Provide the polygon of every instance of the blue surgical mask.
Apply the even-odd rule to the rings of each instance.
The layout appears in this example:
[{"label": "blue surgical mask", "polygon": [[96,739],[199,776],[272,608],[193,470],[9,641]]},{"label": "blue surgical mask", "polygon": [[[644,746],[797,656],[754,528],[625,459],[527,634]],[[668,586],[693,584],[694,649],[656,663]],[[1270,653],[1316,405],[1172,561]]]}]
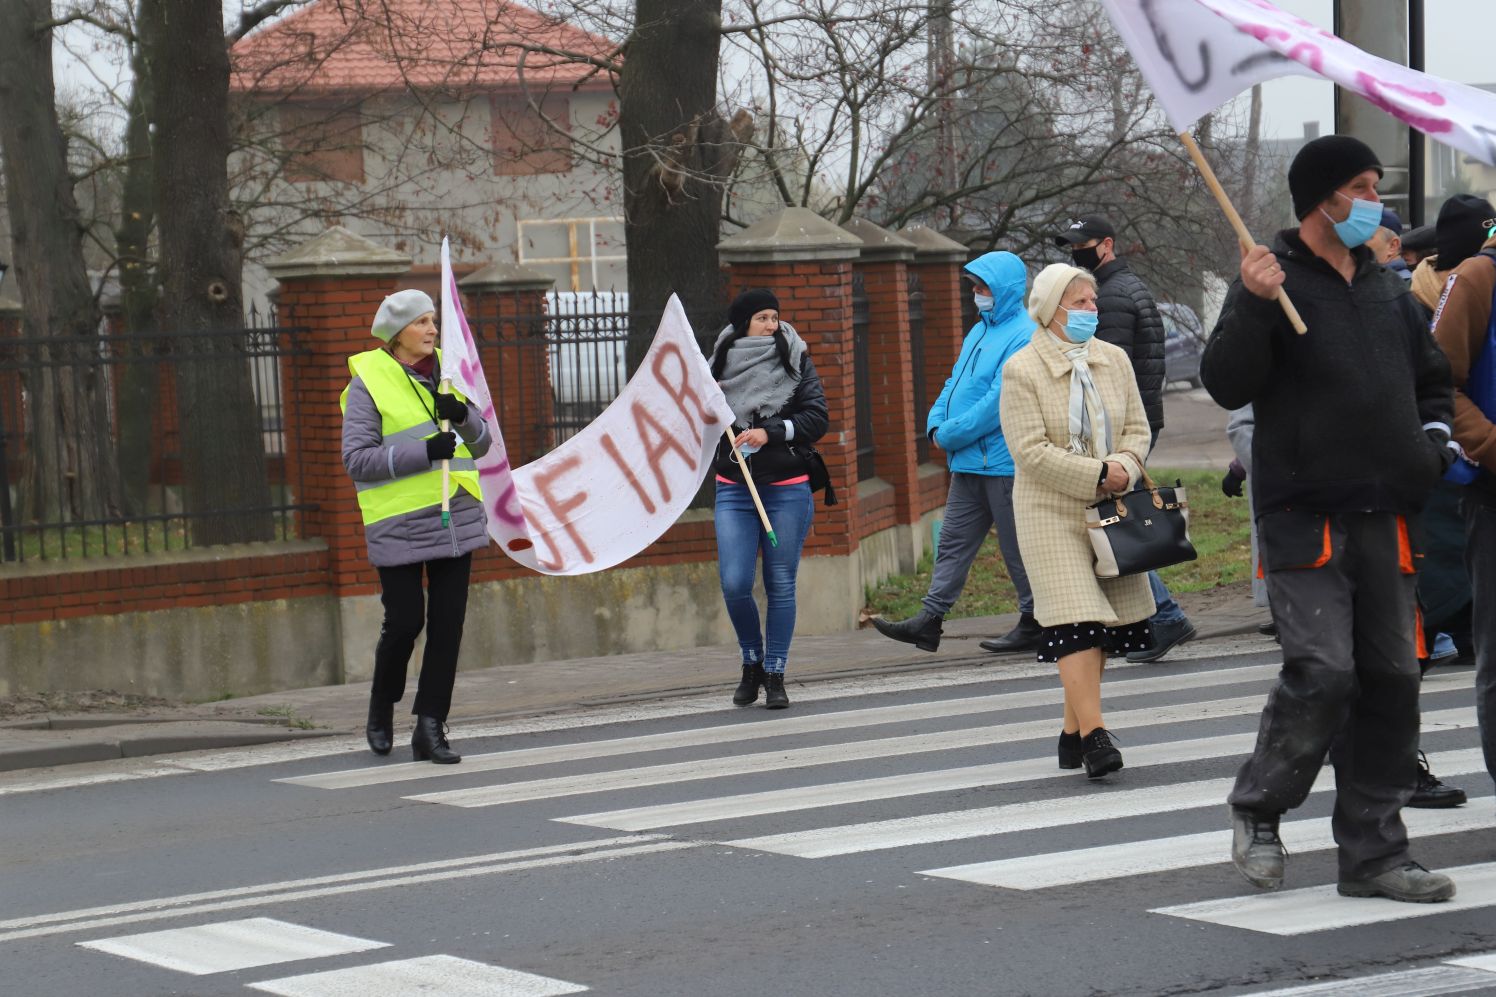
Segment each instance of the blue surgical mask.
[{"label": "blue surgical mask", "polygon": [[1099,316],[1098,312],[1067,309],[1067,318],[1064,328],[1067,338],[1077,344],[1086,342],[1093,338],[1098,328]]},{"label": "blue surgical mask", "polygon": [[[1357,198],[1351,198],[1337,191],[1337,195],[1351,201],[1351,209],[1348,217],[1345,221],[1335,222],[1331,219],[1336,235],[1348,249],[1353,249],[1366,243],[1375,233],[1381,222],[1384,207],[1378,202]],[[1328,212],[1321,211],[1329,219]]]},{"label": "blue surgical mask", "polygon": [[983,313],[991,311],[995,304],[995,296],[977,293],[976,292],[973,296],[974,305],[979,313]]}]

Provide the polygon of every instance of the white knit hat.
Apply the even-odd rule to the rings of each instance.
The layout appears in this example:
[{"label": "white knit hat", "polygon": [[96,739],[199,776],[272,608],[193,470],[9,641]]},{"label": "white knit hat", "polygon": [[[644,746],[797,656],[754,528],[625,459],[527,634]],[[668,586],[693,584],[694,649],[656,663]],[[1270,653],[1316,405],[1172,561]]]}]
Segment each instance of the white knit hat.
[{"label": "white knit hat", "polygon": [[1028,313],[1040,327],[1048,327],[1066,290],[1077,276],[1094,280],[1088,270],[1065,263],[1054,263],[1045,267],[1034,280],[1029,298]]},{"label": "white knit hat", "polygon": [[387,296],[380,305],[373,322],[370,334],[386,343],[392,341],[403,329],[426,313],[436,312],[435,305],[428,294],[418,289],[405,289]]}]

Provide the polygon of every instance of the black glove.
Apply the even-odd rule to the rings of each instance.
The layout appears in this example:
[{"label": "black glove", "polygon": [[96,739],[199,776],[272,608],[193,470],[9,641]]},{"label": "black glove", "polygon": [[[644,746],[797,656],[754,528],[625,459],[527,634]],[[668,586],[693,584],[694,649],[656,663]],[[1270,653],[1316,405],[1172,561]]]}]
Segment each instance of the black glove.
[{"label": "black glove", "polygon": [[448,420],[455,424],[461,424],[465,421],[467,414],[467,406],[451,394],[438,392],[434,394],[436,412],[439,420]]},{"label": "black glove", "polygon": [[1241,497],[1243,493],[1243,483],[1245,479],[1245,471],[1239,461],[1233,460],[1221,482],[1222,492],[1229,497]]},{"label": "black glove", "polygon": [[1460,454],[1450,445],[1451,437],[1441,429],[1434,428],[1426,431],[1426,435],[1438,448],[1440,456],[1440,471],[1441,475],[1449,469]]},{"label": "black glove", "polygon": [[456,443],[456,435],[451,432],[440,432],[426,440],[426,450],[428,459],[434,462],[442,460],[450,459],[455,455]]}]

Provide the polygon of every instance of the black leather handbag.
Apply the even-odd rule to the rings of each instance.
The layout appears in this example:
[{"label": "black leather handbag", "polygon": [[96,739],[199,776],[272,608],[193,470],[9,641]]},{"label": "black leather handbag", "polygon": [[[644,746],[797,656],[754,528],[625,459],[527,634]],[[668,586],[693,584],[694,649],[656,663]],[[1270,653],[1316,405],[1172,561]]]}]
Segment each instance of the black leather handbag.
[{"label": "black leather handbag", "polygon": [[1178,480],[1173,487],[1156,485],[1144,469],[1142,487],[1091,505],[1086,509],[1086,527],[1096,557],[1095,572],[1098,577],[1107,578],[1137,574],[1196,559],[1197,555],[1188,535],[1188,509],[1186,490]]},{"label": "black leather handbag", "polygon": [[822,456],[814,446],[801,444],[789,444],[788,448],[805,463],[809,482],[812,492],[825,490],[824,505],[831,506],[837,504],[837,496],[831,482],[829,471]]}]

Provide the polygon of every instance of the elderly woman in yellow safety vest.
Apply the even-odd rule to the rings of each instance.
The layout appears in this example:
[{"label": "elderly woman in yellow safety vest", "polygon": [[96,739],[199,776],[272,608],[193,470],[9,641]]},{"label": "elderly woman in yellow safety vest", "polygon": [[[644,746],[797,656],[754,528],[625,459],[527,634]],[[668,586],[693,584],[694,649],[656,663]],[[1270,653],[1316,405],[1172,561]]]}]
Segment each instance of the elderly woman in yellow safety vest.
[{"label": "elderly woman in yellow safety vest", "polygon": [[[377,645],[366,733],[371,751],[386,756],[394,744],[393,706],[403,698],[408,663],[424,624],[427,638],[412,712],[416,718],[411,744],[414,758],[447,765],[461,761],[445,737],[465,616],[472,552],[489,543],[476,463],[492,444],[481,413],[460,394],[440,392],[435,307],[426,292],[405,289],[388,296],[377,310],[371,332],[383,345],[349,358],[352,379],[342,395],[342,460],[356,487],[370,561],[379,573],[384,616]],[[442,517],[442,460],[450,461],[450,517]],[[453,431],[440,432],[440,421],[449,419]]]}]

